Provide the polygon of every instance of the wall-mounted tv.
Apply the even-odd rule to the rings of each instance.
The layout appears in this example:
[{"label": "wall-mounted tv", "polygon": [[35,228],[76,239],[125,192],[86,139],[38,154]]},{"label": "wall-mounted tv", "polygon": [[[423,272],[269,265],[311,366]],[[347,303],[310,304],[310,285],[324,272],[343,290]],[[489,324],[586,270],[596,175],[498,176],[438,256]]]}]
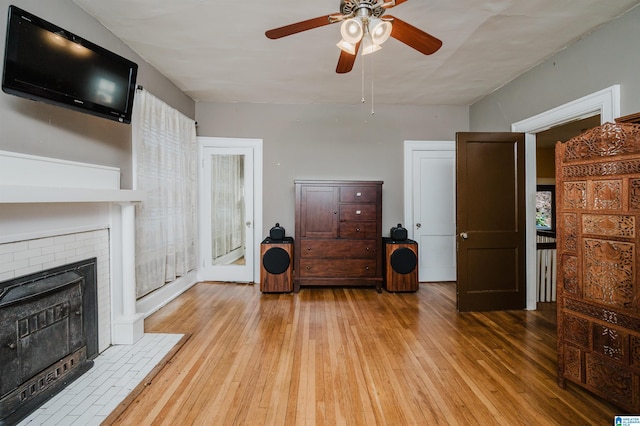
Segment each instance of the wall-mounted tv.
[{"label": "wall-mounted tv", "polygon": [[9,9],[7,27],[2,87],[4,92],[26,98],[45,102],[125,123],[130,123],[137,76],[137,64],[80,37],[49,22],[12,5]]}]

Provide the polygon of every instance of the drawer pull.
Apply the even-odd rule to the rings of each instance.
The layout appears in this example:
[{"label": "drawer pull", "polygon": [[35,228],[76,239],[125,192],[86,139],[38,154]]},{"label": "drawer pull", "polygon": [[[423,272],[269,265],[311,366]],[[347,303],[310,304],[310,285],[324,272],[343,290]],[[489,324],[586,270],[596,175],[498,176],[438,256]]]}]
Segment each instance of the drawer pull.
[{"label": "drawer pull", "polygon": [[361,192],[357,192],[356,195],[357,197],[361,197],[362,193]]},{"label": "drawer pull", "polygon": [[369,270],[369,266],[366,266],[365,269],[366,270],[368,271]]},{"label": "drawer pull", "polygon": [[310,251],[311,251],[311,247],[307,247],[307,250]]},{"label": "drawer pull", "polygon": [[311,266],[307,266],[306,269],[308,271],[312,270],[311,269]]},{"label": "drawer pull", "polygon": [[360,228],[356,228],[356,232],[360,232]]},{"label": "drawer pull", "polygon": [[361,210],[356,210],[355,214],[358,215],[362,214],[361,213]]},{"label": "drawer pull", "polygon": [[370,247],[366,247],[365,251],[366,250],[367,251],[371,251],[371,248]]}]

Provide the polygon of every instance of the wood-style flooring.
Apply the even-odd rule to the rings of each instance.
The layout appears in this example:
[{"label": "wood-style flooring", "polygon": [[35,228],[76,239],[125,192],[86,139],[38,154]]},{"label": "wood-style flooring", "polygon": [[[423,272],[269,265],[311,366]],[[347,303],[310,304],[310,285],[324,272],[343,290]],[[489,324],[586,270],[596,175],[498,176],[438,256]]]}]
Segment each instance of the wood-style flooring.
[{"label": "wood-style flooring", "polygon": [[565,391],[556,384],[555,304],[541,304],[540,310],[478,313],[456,313],[454,283],[422,283],[418,292],[402,294],[377,293],[372,289],[328,288],[303,289],[297,294],[261,294],[258,286],[201,282],[147,319],[146,332],[188,333],[191,337],[119,418],[115,424],[138,425],[531,425],[611,425],[618,409],[571,383]]}]

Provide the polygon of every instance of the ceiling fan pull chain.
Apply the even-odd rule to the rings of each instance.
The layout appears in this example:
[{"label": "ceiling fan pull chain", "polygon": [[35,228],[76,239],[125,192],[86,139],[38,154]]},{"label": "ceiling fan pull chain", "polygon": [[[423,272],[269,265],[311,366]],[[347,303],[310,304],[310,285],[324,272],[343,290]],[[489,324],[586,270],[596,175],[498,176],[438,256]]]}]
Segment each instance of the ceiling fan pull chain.
[{"label": "ceiling fan pull chain", "polygon": [[375,115],[374,106],[374,59],[372,56],[371,61],[371,115]]},{"label": "ceiling fan pull chain", "polygon": [[365,102],[365,94],[364,96],[365,90],[365,59],[364,55],[361,54],[361,88],[362,96],[361,103],[364,104]]}]

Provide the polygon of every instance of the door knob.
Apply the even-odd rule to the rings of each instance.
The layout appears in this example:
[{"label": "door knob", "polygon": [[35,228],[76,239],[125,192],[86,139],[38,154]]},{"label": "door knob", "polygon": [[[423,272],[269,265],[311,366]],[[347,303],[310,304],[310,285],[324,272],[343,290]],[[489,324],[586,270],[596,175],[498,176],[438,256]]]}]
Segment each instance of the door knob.
[{"label": "door knob", "polygon": [[462,239],[467,240],[468,238],[468,233],[466,232],[462,232],[459,234]]},{"label": "door knob", "polygon": [[415,227],[419,229],[420,227],[421,229],[421,223],[416,223]]}]

